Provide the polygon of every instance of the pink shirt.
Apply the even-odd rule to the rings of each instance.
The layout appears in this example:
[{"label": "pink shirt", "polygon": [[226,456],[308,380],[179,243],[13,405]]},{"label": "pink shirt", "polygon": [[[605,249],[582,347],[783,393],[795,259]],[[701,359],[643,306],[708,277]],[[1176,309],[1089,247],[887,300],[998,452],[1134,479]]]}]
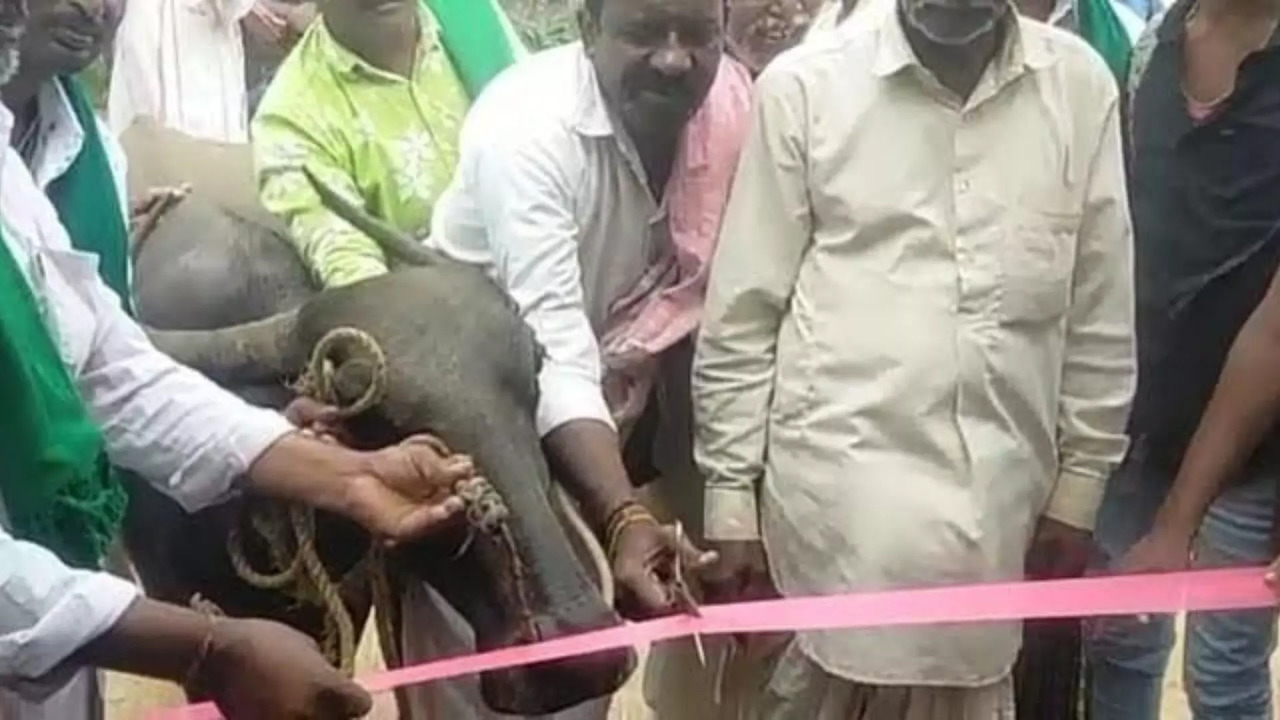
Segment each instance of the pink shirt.
[{"label": "pink shirt", "polygon": [[725,55],[707,99],[685,128],[680,153],[667,188],[668,218],[671,241],[669,250],[650,267],[637,284],[611,306],[601,343],[604,374],[604,395],[616,422],[622,427],[641,415],[656,373],[657,355],[693,333],[700,320],[709,267],[749,119],[752,80],[745,66]]}]

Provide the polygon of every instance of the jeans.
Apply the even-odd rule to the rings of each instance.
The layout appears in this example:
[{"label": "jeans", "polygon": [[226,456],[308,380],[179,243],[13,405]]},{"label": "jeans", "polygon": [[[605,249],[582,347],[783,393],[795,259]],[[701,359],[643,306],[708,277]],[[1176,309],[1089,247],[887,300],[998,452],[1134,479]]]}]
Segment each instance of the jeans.
[{"label": "jeans", "polygon": [[[1276,612],[1270,610],[1191,613],[1187,617],[1184,679],[1194,720],[1272,720],[1272,705],[1269,660],[1275,645]],[[1153,616],[1144,625],[1129,617],[1101,623],[1085,642],[1090,671],[1090,720],[1159,720],[1162,685],[1176,634],[1173,616]],[[1195,544],[1196,568],[1263,564],[1271,560],[1270,534],[1278,472],[1253,472],[1228,488],[1209,510]],[[1151,527],[1154,517],[1172,482],[1172,471],[1150,466],[1140,440],[1106,487],[1095,533],[1101,551],[1095,569],[1105,569],[1120,559]]]}]

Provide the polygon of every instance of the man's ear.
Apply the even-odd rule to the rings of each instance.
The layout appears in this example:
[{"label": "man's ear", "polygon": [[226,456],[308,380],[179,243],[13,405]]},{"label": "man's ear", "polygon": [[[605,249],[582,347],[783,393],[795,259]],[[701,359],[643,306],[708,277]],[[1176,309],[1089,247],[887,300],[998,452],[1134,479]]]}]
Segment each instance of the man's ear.
[{"label": "man's ear", "polygon": [[579,30],[584,49],[590,57],[599,33],[599,24],[597,19],[593,18],[586,8],[579,4],[576,15]]}]

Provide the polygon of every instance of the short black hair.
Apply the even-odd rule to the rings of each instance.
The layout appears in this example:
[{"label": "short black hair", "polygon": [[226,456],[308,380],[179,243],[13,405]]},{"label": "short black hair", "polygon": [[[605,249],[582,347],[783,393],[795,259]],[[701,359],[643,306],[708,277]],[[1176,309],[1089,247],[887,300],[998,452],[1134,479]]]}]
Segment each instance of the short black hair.
[{"label": "short black hair", "polygon": [[604,0],[583,0],[583,4],[584,8],[590,17],[594,20],[599,20],[601,15]]}]

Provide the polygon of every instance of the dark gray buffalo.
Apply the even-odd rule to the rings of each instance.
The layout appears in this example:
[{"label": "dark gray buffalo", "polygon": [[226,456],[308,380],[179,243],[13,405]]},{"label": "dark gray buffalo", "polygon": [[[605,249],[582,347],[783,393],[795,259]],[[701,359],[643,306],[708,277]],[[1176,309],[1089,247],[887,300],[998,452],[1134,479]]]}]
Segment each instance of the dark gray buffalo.
[{"label": "dark gray buffalo", "polygon": [[[311,390],[322,384],[330,400],[353,411],[345,426],[358,445],[381,446],[416,433],[434,434],[453,450],[470,454],[492,487],[474,499],[467,522],[438,536],[399,549],[385,558],[392,594],[399,583],[425,581],[438,590],[474,629],[480,649],[527,643],[619,623],[590,574],[587,547],[564,505],[553,502],[552,481],[533,422],[541,350],[505,295],[483,273],[431,254],[380,226],[367,228],[402,266],[387,276],[319,293],[281,232],[259,209],[219,188],[231,173],[248,182],[242,148],[208,146],[155,130],[125,137],[137,188],[193,179],[193,194],[167,213],[136,251],[136,297],[139,314],[161,349],[252,401],[281,408],[294,394],[285,386],[310,370]],[[246,583],[227,550],[228,533],[235,529],[248,564],[263,573],[290,564],[256,532],[246,499],[192,515],[144,486],[134,490],[124,536],[128,552],[149,594],[180,604],[199,594],[229,614],[278,618],[320,639],[335,629],[321,597],[306,603],[268,582]],[[616,691],[635,664],[629,651],[489,673],[481,678],[482,695],[494,711],[540,715]],[[358,632],[368,614],[372,586],[362,568],[370,543],[363,531],[337,517],[316,516],[313,543]],[[258,508],[286,531],[299,517]],[[296,551],[290,534],[283,545]]]}]

